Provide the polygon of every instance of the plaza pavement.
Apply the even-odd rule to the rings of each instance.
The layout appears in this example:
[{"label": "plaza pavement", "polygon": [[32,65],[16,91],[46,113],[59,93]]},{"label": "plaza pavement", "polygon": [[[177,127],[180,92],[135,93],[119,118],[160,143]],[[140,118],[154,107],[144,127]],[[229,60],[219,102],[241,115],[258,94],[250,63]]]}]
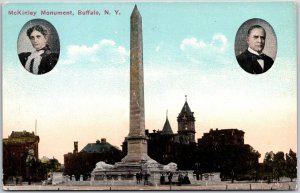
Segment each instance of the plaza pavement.
[{"label": "plaza pavement", "polygon": [[125,186],[127,185],[121,186],[78,186],[56,185],[33,185],[3,186],[3,190],[10,190],[14,191],[15,190],[19,191],[40,190],[56,191],[67,190],[77,190],[81,191],[92,190],[114,191],[123,190],[125,191],[130,190],[142,191],[144,190],[148,191],[153,190],[163,190],[167,191],[172,190],[180,190],[182,191],[187,190],[191,190],[195,191],[200,190],[255,190],[297,190],[297,182],[289,182],[269,183],[252,182],[254,183],[244,182],[237,182],[233,183],[227,182],[221,182],[217,184],[191,185],[180,185],[182,186],[175,185],[169,186],[171,185],[163,185],[153,186],[145,185]]}]

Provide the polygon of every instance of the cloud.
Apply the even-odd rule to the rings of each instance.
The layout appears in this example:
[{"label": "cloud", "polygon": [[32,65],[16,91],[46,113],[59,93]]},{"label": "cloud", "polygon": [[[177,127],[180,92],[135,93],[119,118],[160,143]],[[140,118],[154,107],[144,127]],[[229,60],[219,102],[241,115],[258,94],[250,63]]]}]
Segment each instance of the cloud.
[{"label": "cloud", "polygon": [[180,46],[181,50],[183,50],[184,51],[186,47],[190,46],[197,49],[201,49],[207,47],[207,44],[206,43],[202,41],[198,41],[197,39],[193,37],[194,38],[187,38],[183,40]]},{"label": "cloud", "polygon": [[225,52],[227,48],[228,44],[228,40],[227,40],[226,36],[225,36],[221,34],[217,34],[213,36],[213,39],[210,45],[211,47],[216,49],[220,51],[221,52]]},{"label": "cloud", "polygon": [[228,51],[229,43],[227,37],[224,35],[219,33],[214,35],[213,35],[210,41],[206,42],[195,37],[186,38],[181,41],[180,48],[185,55],[186,58],[190,63],[198,65],[203,68],[212,67],[211,64],[218,65],[222,65],[227,64],[230,62],[230,58],[227,52]]},{"label": "cloud", "polygon": [[194,37],[188,38],[183,39],[181,43],[180,48],[183,52],[184,51],[189,47],[200,50],[203,49],[208,49],[214,51],[220,52],[221,53],[225,52],[227,47],[228,47],[228,41],[225,35],[221,34],[215,34],[212,38],[211,42],[207,43]]},{"label": "cloud", "polygon": [[120,45],[117,45],[115,41],[106,39],[102,39],[101,41],[90,46],[86,45],[69,45],[67,48],[66,58],[62,58],[61,64],[75,64],[79,63],[79,64],[83,63],[104,65],[117,65],[125,63],[128,60],[129,56],[129,51],[124,47]]}]

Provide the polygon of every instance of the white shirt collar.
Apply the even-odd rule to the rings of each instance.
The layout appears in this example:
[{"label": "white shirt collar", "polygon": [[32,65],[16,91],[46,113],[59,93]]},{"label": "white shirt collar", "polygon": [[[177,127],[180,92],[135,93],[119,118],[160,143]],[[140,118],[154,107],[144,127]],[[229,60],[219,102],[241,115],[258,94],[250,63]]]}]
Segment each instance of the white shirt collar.
[{"label": "white shirt collar", "polygon": [[259,56],[260,55],[264,53],[262,53],[260,54],[249,47],[248,46],[248,51],[251,53]]}]

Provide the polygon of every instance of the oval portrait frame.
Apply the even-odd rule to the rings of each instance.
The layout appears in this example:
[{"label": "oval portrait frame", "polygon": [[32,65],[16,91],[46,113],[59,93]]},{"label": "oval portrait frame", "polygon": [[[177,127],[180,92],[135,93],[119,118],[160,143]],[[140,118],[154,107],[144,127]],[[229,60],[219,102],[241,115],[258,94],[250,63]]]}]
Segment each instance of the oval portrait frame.
[{"label": "oval portrait frame", "polygon": [[[24,24],[19,33],[18,39],[17,42],[17,53],[19,57],[21,65],[23,66],[25,70],[33,74],[40,75],[45,74],[53,70],[53,69],[56,65],[58,61],[60,53],[60,42],[58,34],[55,27],[48,21],[43,19],[32,19]],[[38,73],[34,73],[28,70],[25,66],[27,64],[25,64],[28,58],[31,54],[31,53],[35,51],[28,36],[27,35],[27,30],[32,27],[38,25],[39,25],[43,27],[47,30],[47,48],[45,52],[42,56],[43,56],[41,60],[39,68]],[[44,70],[42,70],[42,67],[45,67]]]},{"label": "oval portrait frame", "polygon": [[[248,47],[247,40],[247,34],[250,27],[256,25],[263,27],[266,33],[265,46],[263,52],[266,55],[273,59],[274,63],[276,58],[277,52],[277,38],[274,30],[272,26],[266,21],[262,19],[258,18],[253,18],[244,22],[239,28],[236,34],[235,41],[235,45],[234,49],[236,57],[246,51]],[[246,70],[245,70],[241,67],[243,70],[247,72]],[[268,71],[268,70],[262,73],[262,74]]]}]

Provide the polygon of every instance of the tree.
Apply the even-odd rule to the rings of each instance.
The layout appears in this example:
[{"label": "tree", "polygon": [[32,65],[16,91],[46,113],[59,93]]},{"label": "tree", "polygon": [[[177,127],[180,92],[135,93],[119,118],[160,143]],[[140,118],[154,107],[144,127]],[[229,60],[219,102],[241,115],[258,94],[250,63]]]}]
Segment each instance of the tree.
[{"label": "tree", "polygon": [[286,174],[290,179],[292,183],[293,178],[296,178],[297,176],[297,160],[296,153],[294,152],[290,149],[289,153],[287,154],[286,155]]},{"label": "tree", "polygon": [[47,165],[43,163],[39,160],[38,160],[36,164],[37,164],[36,173],[37,181],[46,179],[48,171],[48,169]]},{"label": "tree", "polygon": [[250,178],[253,179],[256,181],[260,178],[260,171],[258,159],[261,157],[261,154],[256,150],[252,147],[250,147],[250,152],[252,152],[248,154],[248,160],[250,160],[248,167],[250,168],[247,175],[252,177]]},{"label": "tree", "polygon": [[263,161],[264,165],[264,169],[268,179],[268,182],[270,182],[270,179],[273,179],[274,171],[273,172],[274,166],[274,154],[272,150],[271,152],[267,152],[265,155],[264,162]]},{"label": "tree", "polygon": [[284,152],[277,152],[274,156],[273,164],[274,168],[274,177],[279,181],[280,181],[280,177],[283,177],[284,176],[285,168],[285,161],[284,154],[285,156]]},{"label": "tree", "polygon": [[256,177],[256,171],[258,167],[258,160],[260,156],[259,152],[255,150],[249,145],[243,145],[229,144],[217,146],[213,144],[209,144],[209,145],[198,147],[198,152],[194,155],[201,155],[196,158],[196,162],[201,164],[200,166],[201,172],[220,172],[221,180],[226,180],[230,179],[231,181],[238,180],[248,180],[252,179]]},{"label": "tree", "polygon": [[58,160],[53,157],[53,159],[50,159],[47,165],[49,170],[49,171],[53,172],[60,171],[61,164],[58,162]]}]

